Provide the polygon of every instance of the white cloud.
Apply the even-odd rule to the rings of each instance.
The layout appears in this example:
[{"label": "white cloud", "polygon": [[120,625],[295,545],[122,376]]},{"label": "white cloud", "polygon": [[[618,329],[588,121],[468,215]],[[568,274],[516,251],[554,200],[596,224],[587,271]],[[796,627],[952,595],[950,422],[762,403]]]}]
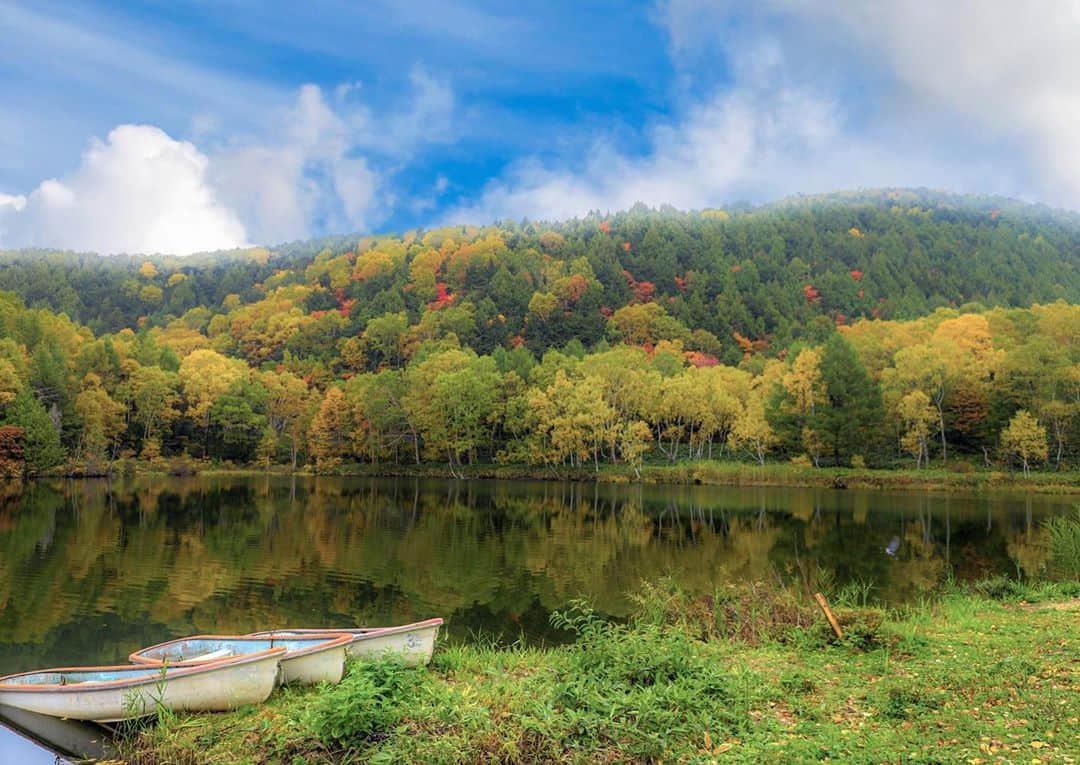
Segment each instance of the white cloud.
[{"label": "white cloud", "polygon": [[[924,145],[944,146],[943,164],[960,176],[975,164],[982,165],[974,179],[991,190],[1001,186],[1057,204],[1080,206],[1080,6],[1070,0],[1018,3],[1001,0],[913,0],[885,4],[871,0],[764,0],[751,11],[724,0],[666,0],[659,8],[676,59],[690,58],[716,44],[738,55],[738,46],[724,36],[733,19],[739,19],[743,29],[768,29],[799,68],[790,74],[808,81],[839,70],[855,81],[864,76],[861,90],[845,94],[854,107],[861,98],[868,109],[876,103],[879,112],[865,115],[872,127],[891,119],[921,133]],[[924,157],[927,151],[915,145],[904,148]],[[1002,183],[1001,172],[1022,176]]]},{"label": "white cloud", "polygon": [[216,149],[211,175],[222,196],[247,224],[254,241],[273,243],[305,237],[318,228],[337,230],[366,228],[375,212],[380,179],[364,157],[352,156],[355,128],[348,118],[334,112],[317,86],[307,85],[300,89],[295,105],[271,122],[281,125],[277,132],[256,138],[235,140]]},{"label": "white cloud", "polygon": [[9,212],[17,212],[22,210],[26,202],[26,196],[17,195],[9,195],[0,193],[0,214],[2,214],[7,207]]},{"label": "white cloud", "polygon": [[8,247],[45,246],[104,252],[154,252],[187,253],[240,246],[246,242],[245,228],[231,211],[221,204],[206,178],[208,159],[191,143],[174,140],[158,128],[144,125],[122,125],[111,131],[104,142],[95,139],[83,155],[79,168],[67,178],[45,180],[26,197],[0,197],[0,243]]},{"label": "white cloud", "polygon": [[1080,205],[1080,6],[1070,0],[1015,3],[998,0],[919,0],[885,4],[863,0],[772,0],[777,10],[787,13],[824,36],[823,28],[833,27],[851,41],[864,61],[883,61],[907,98],[907,105],[932,119],[945,115],[966,124],[970,129],[1015,140],[1026,154],[1034,172],[1037,194],[1072,206]]},{"label": "white cloud", "polygon": [[[583,157],[544,162],[535,157],[520,160],[486,186],[477,201],[445,214],[444,221],[482,221],[502,217],[557,218],[623,208],[637,201],[689,208],[724,204],[739,199],[766,200],[786,194],[885,185],[922,185],[1035,197],[1055,204],[1080,205],[1080,6],[1064,2],[1021,4],[968,0],[946,3],[929,0],[884,4],[867,0],[766,0],[753,6],[721,0],[667,0],[658,4],[655,15],[668,37],[668,51],[678,75],[672,99],[677,105],[671,117],[647,127],[645,151],[620,151],[613,137],[600,136]],[[720,60],[724,76],[706,79]]]},{"label": "white cloud", "polygon": [[594,209],[603,211],[623,209],[639,201],[655,206],[670,204],[684,209],[723,204],[739,199],[769,199],[791,192],[877,184],[919,183],[942,176],[932,163],[901,158],[866,139],[853,136],[847,128],[848,115],[835,98],[807,87],[789,86],[760,62],[768,61],[769,49],[763,49],[752,73],[745,74],[737,87],[714,90],[711,96],[687,107],[678,117],[649,127],[646,152],[639,154],[623,153],[604,137],[593,144],[582,164],[550,167],[535,158],[517,162],[504,176],[488,184],[477,203],[446,213],[445,221],[483,221],[502,217],[561,218],[577,216]]},{"label": "white cloud", "polygon": [[363,93],[360,85],[350,82],[337,87],[329,100],[317,85],[302,86],[294,105],[270,121],[281,126],[267,135],[235,139],[213,151],[211,176],[223,197],[244,220],[254,241],[273,243],[309,236],[318,231],[365,231],[381,220],[396,201],[389,182],[399,163],[409,160],[424,144],[449,140],[454,98],[450,86],[429,76],[422,68],[414,68],[410,76],[413,89],[402,103],[373,117],[368,107],[352,97]]},{"label": "white cloud", "polygon": [[44,181],[28,195],[0,194],[0,247],[41,246],[103,252],[163,252],[180,254],[235,247],[250,242],[270,244],[307,237],[317,233],[367,230],[379,221],[396,202],[392,189],[393,174],[427,142],[448,140],[454,100],[451,88],[416,68],[410,77],[414,88],[401,103],[373,118],[366,105],[351,98],[359,89],[353,84],[338,88],[329,101],[315,84],[301,87],[290,107],[267,111],[265,123],[273,127],[260,134],[214,140],[224,123],[208,112],[193,116],[192,131],[206,147],[205,152],[189,142],[175,140],[158,128],[145,125],[120,125],[104,141],[94,140],[71,176]]}]

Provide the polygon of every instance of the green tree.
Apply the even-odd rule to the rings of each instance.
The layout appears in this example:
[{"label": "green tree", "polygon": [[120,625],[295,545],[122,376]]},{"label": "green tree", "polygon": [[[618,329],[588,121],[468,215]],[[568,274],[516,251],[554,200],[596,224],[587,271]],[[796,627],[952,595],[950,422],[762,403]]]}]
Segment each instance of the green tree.
[{"label": "green tree", "polygon": [[17,427],[23,429],[23,445],[27,468],[33,473],[45,471],[62,463],[65,458],[65,451],[61,443],[59,431],[43,404],[28,390],[22,389],[5,409],[3,424]]},{"label": "green tree", "polygon": [[834,464],[843,464],[856,454],[864,455],[875,440],[882,415],[880,396],[876,383],[871,378],[849,342],[839,333],[835,333],[825,344],[820,363],[821,380],[825,391],[823,404],[816,407],[811,428],[819,433],[827,451],[831,454]]},{"label": "green tree", "polygon": [[445,457],[452,472],[466,459],[474,460],[477,449],[486,443],[486,439],[492,428],[492,420],[502,377],[491,357],[477,357],[474,353],[458,350],[450,350],[433,354],[408,369],[409,386],[401,400],[410,422],[421,435],[427,454],[433,458]]},{"label": "green tree", "polygon": [[210,411],[210,421],[221,444],[221,456],[244,461],[252,460],[267,429],[268,422],[266,413],[269,395],[266,389],[258,383],[246,380],[238,380],[215,402]]}]

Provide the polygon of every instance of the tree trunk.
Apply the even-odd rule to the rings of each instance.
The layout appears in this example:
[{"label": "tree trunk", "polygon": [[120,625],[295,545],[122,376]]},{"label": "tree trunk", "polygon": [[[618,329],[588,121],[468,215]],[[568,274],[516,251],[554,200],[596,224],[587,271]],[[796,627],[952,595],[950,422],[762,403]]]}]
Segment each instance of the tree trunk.
[{"label": "tree trunk", "polygon": [[940,399],[935,399],[936,408],[937,408],[939,416],[939,424],[942,446],[942,464],[944,465],[947,460],[947,445],[942,403]]}]

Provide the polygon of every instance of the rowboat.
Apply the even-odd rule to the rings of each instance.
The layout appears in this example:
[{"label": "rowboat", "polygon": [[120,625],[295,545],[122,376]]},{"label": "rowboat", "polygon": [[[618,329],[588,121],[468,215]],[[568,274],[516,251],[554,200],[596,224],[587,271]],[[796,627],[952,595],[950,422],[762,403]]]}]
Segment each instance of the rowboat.
[{"label": "rowboat", "polygon": [[402,658],[405,663],[412,665],[427,665],[431,659],[439,629],[444,622],[440,617],[415,623],[390,627],[338,628],[315,629],[311,628],[285,629],[252,633],[253,636],[266,637],[273,636],[280,637],[340,634],[344,633],[352,636],[347,648],[348,655],[355,658],[370,659],[393,655]]},{"label": "rowboat", "polygon": [[80,761],[119,760],[121,755],[112,744],[105,728],[89,722],[58,718],[11,707],[0,706],[0,725],[33,742],[56,756],[58,762],[73,758]]},{"label": "rowboat", "polygon": [[99,722],[113,722],[150,715],[161,709],[198,712],[225,711],[265,701],[274,688],[284,648],[273,648],[242,656],[183,667],[135,665],[50,669],[16,674],[0,678],[0,705],[56,717]]},{"label": "rowboat", "polygon": [[274,648],[284,648],[285,652],[280,661],[282,683],[316,684],[322,682],[338,683],[343,675],[347,647],[354,637],[350,634],[328,632],[324,634],[312,635],[231,636],[197,636],[172,640],[134,652],[128,658],[133,663],[148,665],[188,666],[202,664],[228,656],[246,655]]}]

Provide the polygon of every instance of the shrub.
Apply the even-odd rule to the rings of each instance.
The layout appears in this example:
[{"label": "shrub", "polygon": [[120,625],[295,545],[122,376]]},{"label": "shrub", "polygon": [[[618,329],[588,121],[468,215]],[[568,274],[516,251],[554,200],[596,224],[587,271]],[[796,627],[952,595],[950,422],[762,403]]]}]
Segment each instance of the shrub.
[{"label": "shrub", "polygon": [[577,633],[577,641],[568,648],[567,663],[556,672],[552,698],[539,702],[547,711],[536,710],[536,719],[549,720],[551,705],[563,710],[556,734],[570,750],[598,750],[589,761],[618,761],[649,762],[660,760],[676,743],[699,739],[705,729],[721,737],[747,730],[751,722],[748,713],[750,701],[759,695],[762,684],[753,672],[734,670],[716,658],[709,647],[675,625],[642,621],[627,625],[604,621],[585,603],[575,602],[567,609],[552,616],[554,626]]},{"label": "shrub", "polygon": [[646,583],[634,599],[638,605],[638,622],[677,625],[693,635],[706,639],[715,638],[736,639],[755,645],[768,640],[786,640],[793,631],[810,627],[821,618],[815,607],[800,601],[790,589],[777,584],[761,582],[719,587],[712,597],[691,597],[669,580],[662,580],[659,584]]},{"label": "shrub", "polygon": [[168,475],[182,477],[196,475],[198,471],[195,462],[187,457],[175,457],[169,461]]},{"label": "shrub", "polygon": [[388,734],[397,726],[418,690],[424,688],[430,676],[421,669],[409,667],[399,662],[387,660],[352,664],[342,682],[320,694],[309,712],[308,723],[315,737],[321,741],[349,746],[370,741],[380,734]]}]

